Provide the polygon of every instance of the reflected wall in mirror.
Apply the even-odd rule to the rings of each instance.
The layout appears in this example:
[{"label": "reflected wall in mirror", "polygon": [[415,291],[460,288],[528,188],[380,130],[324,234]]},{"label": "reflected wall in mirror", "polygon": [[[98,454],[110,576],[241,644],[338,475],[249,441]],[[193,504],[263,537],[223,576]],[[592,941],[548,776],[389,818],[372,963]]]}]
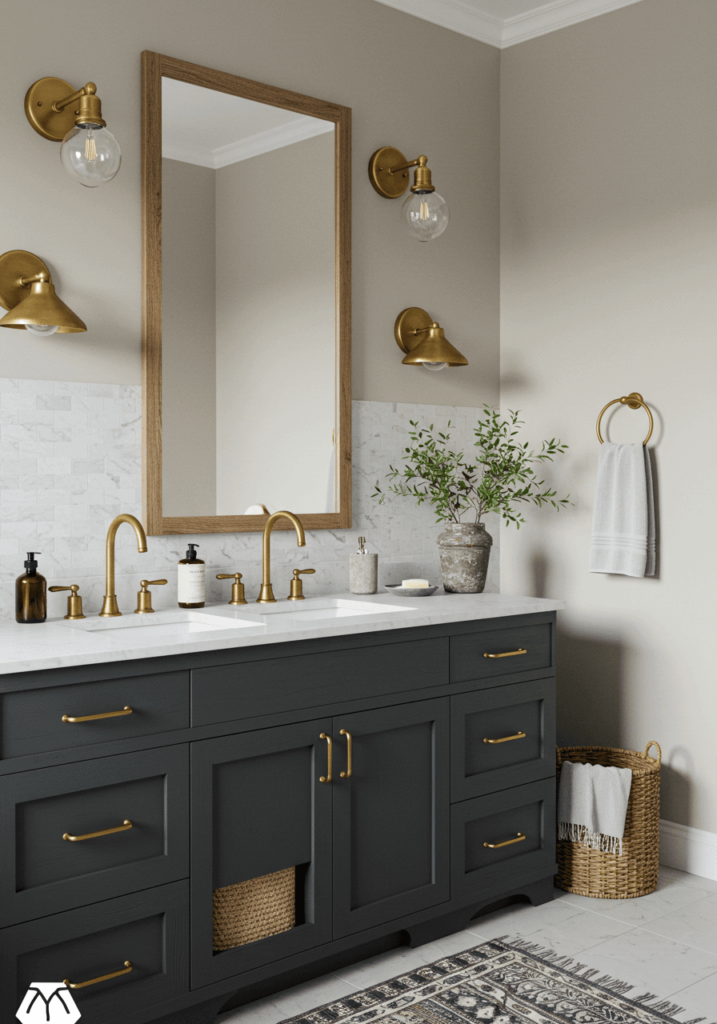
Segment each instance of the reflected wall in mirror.
[{"label": "reflected wall in mirror", "polygon": [[152,534],[262,530],[267,511],[291,508],[310,530],[350,526],[350,309],[349,171],[350,115],[349,109],[148,52],[143,55],[143,189],[145,261],[144,383],[145,519]]}]

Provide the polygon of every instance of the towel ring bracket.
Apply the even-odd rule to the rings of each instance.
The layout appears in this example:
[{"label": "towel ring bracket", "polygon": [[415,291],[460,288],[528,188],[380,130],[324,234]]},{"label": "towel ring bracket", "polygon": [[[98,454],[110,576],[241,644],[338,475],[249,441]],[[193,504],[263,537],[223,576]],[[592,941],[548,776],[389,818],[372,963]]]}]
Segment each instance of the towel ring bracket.
[{"label": "towel ring bracket", "polygon": [[634,410],[642,408],[646,411],[649,421],[649,429],[646,437],[643,442],[643,446],[647,445],[653,432],[654,423],[652,414],[648,406],[643,400],[642,395],[636,392],[630,394],[608,402],[601,411],[598,417],[596,427],[597,436],[600,443],[604,443],[600,430],[600,425],[602,417],[609,407],[617,403],[625,405]]}]

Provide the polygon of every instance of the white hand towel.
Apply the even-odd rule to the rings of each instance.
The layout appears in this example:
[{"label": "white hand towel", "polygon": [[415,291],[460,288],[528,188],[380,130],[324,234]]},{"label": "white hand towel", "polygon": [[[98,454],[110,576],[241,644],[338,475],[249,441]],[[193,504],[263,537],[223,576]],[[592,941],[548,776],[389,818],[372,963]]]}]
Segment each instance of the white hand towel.
[{"label": "white hand towel", "polygon": [[558,838],[581,843],[588,848],[621,854],[626,815],[632,780],[631,769],[565,762],[561,769],[558,805]]},{"label": "white hand towel", "polygon": [[601,446],[598,469],[589,564],[589,572],[622,574],[635,577],[652,576],[655,571],[655,529],[654,504],[650,458],[647,448],[641,444],[618,445],[607,442]]}]

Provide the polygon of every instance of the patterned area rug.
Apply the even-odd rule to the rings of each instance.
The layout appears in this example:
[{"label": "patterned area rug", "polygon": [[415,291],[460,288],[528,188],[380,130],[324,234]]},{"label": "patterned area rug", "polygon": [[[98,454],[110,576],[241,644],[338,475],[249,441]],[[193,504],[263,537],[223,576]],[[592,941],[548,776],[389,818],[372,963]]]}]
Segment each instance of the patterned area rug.
[{"label": "patterned area rug", "polygon": [[[680,1007],[648,993],[628,998],[632,986],[607,976],[596,977],[599,973],[582,964],[523,942],[506,943],[494,940],[400,976],[294,1018],[283,1024],[369,1024],[380,1021],[384,1024],[570,1024],[677,1024],[675,1015],[685,1012]],[[707,1019],[701,1017],[679,1024],[699,1024]]]}]

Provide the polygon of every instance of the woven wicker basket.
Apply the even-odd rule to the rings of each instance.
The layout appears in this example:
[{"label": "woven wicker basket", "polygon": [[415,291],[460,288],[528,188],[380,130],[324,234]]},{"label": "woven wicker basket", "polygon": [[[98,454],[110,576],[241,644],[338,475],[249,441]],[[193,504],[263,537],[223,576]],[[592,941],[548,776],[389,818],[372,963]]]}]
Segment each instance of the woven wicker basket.
[{"label": "woven wicker basket", "polygon": [[295,926],[295,868],[293,867],[214,890],[213,895],[213,949],[218,952],[256,941],[289,930]]},{"label": "woven wicker basket", "polygon": [[[657,888],[659,857],[659,818],[661,750],[657,741],[649,741],[643,753],[615,748],[582,746],[557,748],[558,785],[562,763],[566,761],[632,769],[632,783],[626,817],[622,855],[589,849],[577,842],[557,841],[558,873],[555,884],[564,890],[584,896],[608,899],[625,899],[639,897],[653,892]],[[657,759],[647,755],[652,745],[658,749]]]}]

